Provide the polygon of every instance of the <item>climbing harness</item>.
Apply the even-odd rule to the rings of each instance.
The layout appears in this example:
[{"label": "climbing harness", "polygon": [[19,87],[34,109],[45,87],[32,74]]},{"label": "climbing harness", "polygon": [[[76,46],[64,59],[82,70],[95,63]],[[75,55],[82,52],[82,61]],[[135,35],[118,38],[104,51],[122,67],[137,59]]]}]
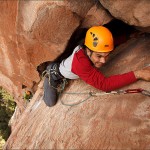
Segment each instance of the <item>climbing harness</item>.
[{"label": "climbing harness", "polygon": [[[55,85],[53,84],[57,84],[55,83],[64,78],[60,73],[58,68],[58,64],[56,63],[52,63],[54,64],[51,64],[50,68],[45,70],[42,74],[42,77],[47,77],[49,82],[49,85],[55,89],[59,90],[58,89],[60,88]],[[61,82],[60,83],[61,85]]]}]

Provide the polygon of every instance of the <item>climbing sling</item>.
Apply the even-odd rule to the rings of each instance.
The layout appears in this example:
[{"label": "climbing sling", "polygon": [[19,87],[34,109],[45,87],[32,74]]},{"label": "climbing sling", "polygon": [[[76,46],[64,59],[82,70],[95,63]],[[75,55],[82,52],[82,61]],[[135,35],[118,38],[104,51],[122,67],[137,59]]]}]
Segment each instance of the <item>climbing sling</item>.
[{"label": "climbing sling", "polygon": [[49,80],[49,85],[53,87],[55,89],[57,89],[58,88],[56,84],[56,81],[58,83],[60,81],[64,78],[60,73],[59,70],[59,64],[57,63],[51,63],[49,69],[45,70],[42,74],[42,77],[47,77]]}]

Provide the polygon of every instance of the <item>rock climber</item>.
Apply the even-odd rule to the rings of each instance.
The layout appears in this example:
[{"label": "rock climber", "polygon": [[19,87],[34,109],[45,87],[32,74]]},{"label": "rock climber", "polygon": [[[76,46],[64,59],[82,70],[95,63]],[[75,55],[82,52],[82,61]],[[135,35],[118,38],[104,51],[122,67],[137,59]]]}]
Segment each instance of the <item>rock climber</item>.
[{"label": "rock climber", "polygon": [[58,85],[61,83],[64,78],[71,79],[76,79],[80,78],[88,84],[100,90],[107,92],[117,89],[135,82],[140,79],[146,81],[150,81],[150,66],[144,68],[140,70],[132,71],[122,74],[117,75],[113,75],[109,77],[105,77],[103,73],[99,70],[106,62],[109,56],[109,55],[114,48],[113,36],[109,29],[103,26],[94,26],[90,28],[87,30],[85,38],[84,43],[85,44],[79,45],[74,49],[72,54],[66,59],[65,59],[60,63],[58,63],[54,62],[47,66],[47,74],[44,80],[44,95],[43,99],[47,106],[52,106],[56,104],[58,98],[57,89]]}]

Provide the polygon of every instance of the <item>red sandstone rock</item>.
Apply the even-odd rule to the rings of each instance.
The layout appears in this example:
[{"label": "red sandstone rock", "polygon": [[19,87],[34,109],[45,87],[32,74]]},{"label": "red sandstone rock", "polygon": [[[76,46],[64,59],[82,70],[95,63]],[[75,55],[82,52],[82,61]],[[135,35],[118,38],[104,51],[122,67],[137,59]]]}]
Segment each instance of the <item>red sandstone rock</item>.
[{"label": "red sandstone rock", "polygon": [[[150,97],[139,94],[107,95],[103,96],[93,97],[81,104],[71,107],[62,105],[59,99],[57,104],[53,107],[50,108],[45,105],[42,99],[43,93],[43,89],[39,88],[25,111],[19,121],[12,133],[5,146],[5,149],[150,149],[150,135],[149,131],[150,121]],[[141,37],[137,39],[133,39],[117,48],[113,58],[106,66],[103,71],[106,75],[122,73],[132,70],[140,68],[149,63],[150,55],[148,46],[150,42],[149,36],[147,37]],[[75,80],[70,83],[64,92],[87,92],[91,91],[96,92],[101,92],[80,80]],[[66,103],[74,103],[82,99],[85,99],[88,95],[79,96],[79,94],[74,96],[65,94],[60,98]],[[129,86],[123,88],[123,89],[132,88],[143,88],[150,91],[149,82],[139,81],[138,82]]]},{"label": "red sandstone rock", "polygon": [[[36,86],[40,80],[36,67],[42,63],[48,61],[52,61],[62,53],[66,47],[67,43],[75,29],[80,25],[80,22],[94,3],[91,1],[84,2],[85,8],[82,8],[83,5],[78,5],[77,0],[75,4],[73,1],[66,2],[68,1],[19,1],[0,1],[0,10],[1,8],[0,17],[1,20],[0,25],[0,55],[1,59],[0,68],[1,72],[0,85],[2,86],[15,97],[15,99],[20,109],[23,110],[25,105],[22,99],[22,85],[26,86],[34,92],[36,91]],[[73,6],[70,10],[70,8],[73,4]]]},{"label": "red sandstone rock", "polygon": [[109,23],[113,18],[109,13],[108,15],[108,12],[102,7],[104,6],[99,5],[101,6],[93,5],[95,6],[91,7],[91,9],[90,9],[85,17],[84,21],[83,19],[82,27],[86,27],[88,28],[92,26],[101,25]]},{"label": "red sandstone rock", "polygon": [[103,0],[99,0],[100,2],[114,17],[119,19],[122,20],[128,24],[140,27],[141,28],[137,28],[146,32],[150,32],[150,16],[149,18],[150,12],[150,1],[148,0],[115,0],[106,0],[108,1]]},{"label": "red sandstone rock", "polygon": [[[40,64],[46,61],[52,61],[64,51],[66,45],[72,34],[79,26],[84,27],[89,27],[93,25],[101,25],[109,22],[113,16],[136,26],[147,28],[145,31],[149,28],[149,21],[146,17],[149,12],[147,8],[149,5],[149,1],[136,1],[135,9],[133,9],[134,15],[132,15],[132,10],[126,2],[122,2],[120,6],[116,3],[120,1],[111,1],[111,7],[108,0],[107,5],[101,0],[101,3],[110,11],[111,15],[107,13],[99,4],[95,5],[95,1],[91,0],[81,1],[82,0],[48,1],[14,1],[0,1],[0,77],[0,85],[14,95],[16,101],[21,115],[26,105],[22,99],[22,85],[25,85],[35,93],[34,97],[21,117],[13,126],[13,131],[7,143],[5,148],[10,149],[48,149],[52,148],[63,149],[123,149],[131,148],[136,149],[150,149],[149,128],[149,115],[150,109],[149,97],[138,94],[133,95],[118,95],[99,97],[94,97],[82,104],[74,107],[66,107],[61,105],[60,100],[56,106],[51,108],[46,107],[42,99],[43,93],[43,89],[37,89],[36,87],[40,80],[36,67]],[[111,64],[108,63],[107,70],[103,70],[106,75],[117,73],[122,73],[133,69],[137,69],[149,63],[149,38],[141,36],[138,40],[134,39],[118,48],[118,52],[122,49],[122,53],[116,55],[115,59],[112,60]],[[96,92],[100,92],[79,80],[71,82],[66,91],[78,90],[87,91],[91,90]],[[129,88],[141,87],[149,90],[149,83],[141,81],[128,87]],[[63,95],[62,99],[67,100],[69,99],[73,101],[78,100],[79,97],[75,97]],[[125,8],[127,12],[126,17],[123,15]],[[137,8],[142,5],[142,10]],[[113,12],[117,9],[117,14]],[[134,17],[138,18],[137,22]],[[87,98],[83,96],[79,98]],[[127,8],[130,8],[128,13]]]}]

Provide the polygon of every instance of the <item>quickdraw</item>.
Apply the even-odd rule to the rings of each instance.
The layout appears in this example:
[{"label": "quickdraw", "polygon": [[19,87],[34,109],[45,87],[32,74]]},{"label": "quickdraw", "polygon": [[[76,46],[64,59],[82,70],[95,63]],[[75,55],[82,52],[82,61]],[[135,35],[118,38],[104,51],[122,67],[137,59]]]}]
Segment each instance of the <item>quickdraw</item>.
[{"label": "quickdraw", "polygon": [[146,90],[139,88],[137,89],[132,89],[122,90],[107,92],[94,93],[90,93],[94,96],[97,96],[109,94],[127,94],[140,93],[146,96],[150,96],[150,92]]},{"label": "quickdraw", "polygon": [[74,93],[76,92],[68,93],[70,92],[66,93],[65,92],[62,94],[69,94],[74,95],[72,94],[78,95],[82,95],[80,94],[84,95],[82,94],[87,95],[89,96],[85,99],[79,102],[71,104],[68,104],[64,103],[64,101],[60,99],[62,104],[66,106],[74,106],[80,104],[84,102],[93,96],[100,96],[114,94],[112,95],[117,94],[126,94],[141,93],[142,95],[149,96],[150,98],[150,91],[145,90],[140,88],[136,89],[132,89],[122,90],[107,92],[100,92],[96,93],[92,92],[86,93]]}]

